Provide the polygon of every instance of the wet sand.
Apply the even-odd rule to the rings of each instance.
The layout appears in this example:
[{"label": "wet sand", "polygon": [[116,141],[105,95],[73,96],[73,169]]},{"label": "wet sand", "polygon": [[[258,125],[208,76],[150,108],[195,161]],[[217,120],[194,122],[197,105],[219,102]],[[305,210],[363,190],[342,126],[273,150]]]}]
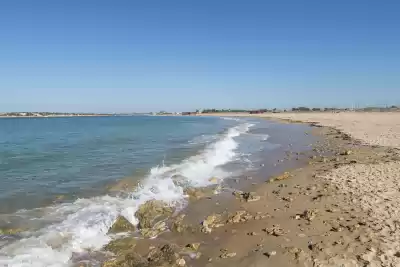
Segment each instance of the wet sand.
[{"label": "wet sand", "polygon": [[[399,226],[400,217],[399,188],[400,159],[396,141],[399,133],[396,125],[397,114],[391,114],[384,118],[377,119],[380,125],[374,125],[374,119],[363,121],[362,114],[356,116],[359,126],[353,129],[355,122],[344,120],[342,125],[336,125],[340,130],[329,127],[315,127],[312,133],[322,139],[314,144],[312,152],[299,155],[292,150],[280,161],[286,169],[280,175],[271,177],[262,177],[262,171],[256,180],[237,187],[252,194],[232,194],[232,190],[227,190],[217,196],[206,192],[198,195],[187,208],[166,221],[171,230],[159,235],[156,239],[135,240],[135,245],[124,251],[120,249],[115,257],[102,266],[255,266],[400,266],[400,237]],[[291,159],[301,157],[300,164],[289,169]],[[302,118],[307,122],[315,122],[328,125],[327,121]],[[285,119],[299,121],[299,117],[281,117]],[[379,132],[377,129],[391,129],[391,132]],[[177,219],[183,214],[187,215],[181,220]],[[382,146],[389,143],[394,147]]]}]

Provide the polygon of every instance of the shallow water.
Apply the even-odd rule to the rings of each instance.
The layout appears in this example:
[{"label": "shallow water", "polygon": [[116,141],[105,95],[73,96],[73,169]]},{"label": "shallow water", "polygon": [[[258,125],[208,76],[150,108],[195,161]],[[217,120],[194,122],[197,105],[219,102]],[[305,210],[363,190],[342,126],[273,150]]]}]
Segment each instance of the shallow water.
[{"label": "shallow water", "polygon": [[[69,266],[72,258],[89,250],[98,250],[111,239],[106,233],[118,215],[122,214],[133,223],[137,223],[134,214],[139,205],[151,199],[160,199],[172,205],[183,207],[187,202],[183,191],[185,187],[203,187],[213,183],[210,178],[215,177],[219,180],[238,177],[244,173],[260,169],[259,160],[271,153],[283,152],[279,148],[291,138],[304,139],[305,126],[283,125],[262,120],[196,117],[161,117],[140,116],[136,117],[110,117],[30,119],[0,119],[0,226],[20,227],[23,231],[17,234],[0,236],[0,266]],[[108,194],[104,186],[128,176],[141,180],[141,186],[126,195]],[[303,140],[298,143],[304,146],[308,140]]]},{"label": "shallow water", "polygon": [[72,195],[79,196],[83,194],[98,193],[104,183],[128,176],[141,169],[146,171],[165,160],[165,164],[178,162],[200,148],[210,140],[212,136],[225,130],[236,123],[233,121],[219,120],[215,118],[163,117],[140,116],[135,117],[97,117],[47,118],[28,119],[24,118],[8,119],[0,119],[0,213],[8,212],[23,208],[28,209],[39,207],[55,197],[61,195]]}]

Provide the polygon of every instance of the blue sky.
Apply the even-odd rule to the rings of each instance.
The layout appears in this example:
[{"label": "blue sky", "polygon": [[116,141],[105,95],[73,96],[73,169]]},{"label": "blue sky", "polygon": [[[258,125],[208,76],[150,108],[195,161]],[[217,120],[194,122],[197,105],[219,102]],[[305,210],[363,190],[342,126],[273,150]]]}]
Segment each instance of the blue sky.
[{"label": "blue sky", "polygon": [[174,1],[118,1],[86,0],[50,1],[9,0],[0,2],[0,111],[51,111],[114,112],[165,110],[175,111],[209,107],[232,108],[289,107],[301,105],[320,106],[373,105],[400,104],[400,1],[357,1],[347,0],[323,1],[319,0],[241,1],[230,0]]}]

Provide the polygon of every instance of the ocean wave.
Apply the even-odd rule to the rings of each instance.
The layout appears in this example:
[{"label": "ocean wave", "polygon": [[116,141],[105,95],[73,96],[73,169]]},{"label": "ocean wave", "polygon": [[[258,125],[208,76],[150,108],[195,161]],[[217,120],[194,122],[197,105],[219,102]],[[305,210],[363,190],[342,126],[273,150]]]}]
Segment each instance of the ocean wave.
[{"label": "ocean wave", "polygon": [[119,215],[123,215],[134,224],[138,223],[134,215],[140,205],[151,199],[162,200],[171,205],[179,207],[186,204],[186,198],[184,191],[185,186],[198,187],[211,185],[210,177],[216,177],[221,180],[230,175],[220,167],[236,158],[237,154],[236,149],[238,145],[234,138],[248,131],[252,124],[244,123],[230,129],[219,139],[215,142],[210,144],[199,154],[183,160],[181,163],[167,166],[162,165],[152,168],[139,187],[126,198],[107,196],[96,197],[88,199],[79,199],[73,203],[63,204],[49,208],[43,220],[56,217],[58,221],[0,249],[0,266],[25,267],[38,267],[49,266],[56,267],[69,266],[73,253],[82,253],[88,250],[99,250],[111,240],[107,234],[108,230]]}]

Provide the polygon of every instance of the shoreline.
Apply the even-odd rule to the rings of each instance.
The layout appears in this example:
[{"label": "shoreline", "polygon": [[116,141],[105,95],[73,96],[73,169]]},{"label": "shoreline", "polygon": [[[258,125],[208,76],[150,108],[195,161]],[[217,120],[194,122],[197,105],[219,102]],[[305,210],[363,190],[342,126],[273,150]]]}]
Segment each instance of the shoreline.
[{"label": "shoreline", "polygon": [[[389,147],[365,145],[358,140],[352,139],[340,129],[325,126],[313,129],[314,134],[323,136],[324,141],[314,145],[315,155],[311,156],[309,164],[275,177],[275,181],[252,184],[248,189],[257,197],[251,201],[244,201],[226,193],[227,201],[219,203],[214,196],[201,198],[190,203],[188,208],[172,219],[172,226],[181,223],[190,226],[191,231],[162,233],[157,239],[135,240],[130,252],[126,252],[118,239],[111,245],[118,246],[116,259],[107,261],[103,266],[130,266],[127,259],[142,261],[145,266],[161,266],[148,261],[154,253],[160,256],[166,266],[267,266],[361,266],[367,264],[371,266],[393,266],[399,263],[397,242],[390,241],[393,234],[388,234],[387,227],[384,222],[370,214],[375,211],[373,205],[364,205],[370,202],[357,192],[357,186],[347,185],[349,179],[358,186],[357,179],[365,169],[386,168],[389,163],[390,170],[386,175],[390,176],[393,171],[400,170],[399,162],[400,158],[397,150]],[[163,248],[175,244],[171,258],[165,258]],[[211,231],[208,235],[201,231],[206,221]],[[376,174],[372,170],[362,181],[371,180]],[[392,199],[391,208],[396,210],[397,199]],[[373,189],[368,187],[365,191],[358,189],[364,194]],[[341,175],[348,176],[348,180],[342,180]],[[182,213],[189,215],[180,220]],[[392,220],[392,225],[396,225],[396,220]],[[385,209],[379,211],[384,215]],[[198,223],[203,220],[203,226]]]},{"label": "shoreline", "polygon": [[[190,266],[196,267],[231,266],[245,267],[255,266],[397,266],[400,262],[400,234],[397,230],[400,211],[400,152],[398,148],[369,144],[371,133],[365,134],[365,138],[355,138],[350,130],[357,131],[351,127],[354,123],[335,128],[325,122],[301,121],[294,118],[265,118],[279,123],[304,123],[314,127],[296,125],[295,129],[301,129],[295,133],[316,137],[308,149],[296,151],[296,141],[289,138],[280,153],[264,154],[262,165],[264,170],[253,174],[245,173],[240,178],[228,179],[205,188],[192,188],[184,191],[189,197],[189,205],[182,209],[164,206],[160,201],[147,201],[138,222],[149,225],[138,229],[119,216],[109,231],[112,241],[101,250],[72,255],[72,266],[88,266],[121,267],[141,266],[145,267]],[[384,118],[379,120],[380,125],[371,128],[393,128],[395,133],[390,135],[381,135],[385,143],[396,143],[389,138],[396,139],[396,126],[386,124]],[[120,190],[132,188],[137,185],[124,182],[107,189]],[[17,234],[21,229],[0,229],[0,234]],[[283,135],[274,141],[286,140],[290,135]],[[361,119],[356,126],[365,129]]]}]

